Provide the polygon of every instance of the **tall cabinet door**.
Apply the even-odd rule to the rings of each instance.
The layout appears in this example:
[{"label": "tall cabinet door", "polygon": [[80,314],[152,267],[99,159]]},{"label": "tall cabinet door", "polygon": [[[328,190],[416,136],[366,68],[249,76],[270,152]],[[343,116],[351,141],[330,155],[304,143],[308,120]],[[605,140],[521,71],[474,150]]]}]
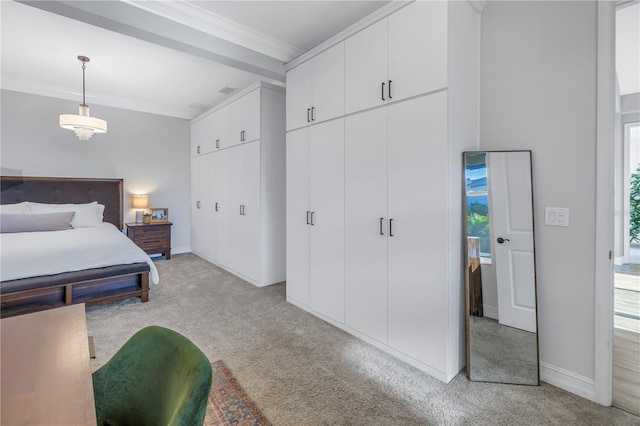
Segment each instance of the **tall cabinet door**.
[{"label": "tall cabinet door", "polygon": [[448,191],[446,182],[448,150],[447,143],[447,94],[443,92],[388,106],[388,154],[389,216],[393,221],[393,228],[388,240],[388,277],[388,340],[391,347],[442,371],[446,371],[446,350],[447,328],[442,323],[447,317],[447,262],[449,258],[447,224],[450,220],[447,210]]},{"label": "tall cabinet door", "polygon": [[218,192],[220,188],[220,184],[216,179],[217,158],[214,152],[206,156],[208,172],[207,188],[208,192],[207,197],[209,201],[205,207],[207,226],[207,243],[209,256],[212,261],[217,261],[217,224],[218,216],[216,210],[216,204],[218,197]]},{"label": "tall cabinet door", "polygon": [[340,322],[344,322],[344,149],[344,119],[339,119],[310,127],[310,227],[310,304],[313,309],[326,316]]},{"label": "tall cabinet door", "polygon": [[389,32],[388,39],[389,47],[388,79],[392,81],[391,97],[394,101],[407,98],[421,93],[425,93],[447,87],[447,6],[447,1],[417,1],[403,8],[389,17]]},{"label": "tall cabinet door", "polygon": [[214,164],[213,173],[216,184],[216,197],[214,200],[214,210],[216,217],[216,259],[218,263],[225,266],[229,265],[230,259],[230,253],[229,249],[230,241],[230,215],[234,211],[230,205],[229,192],[230,179],[229,158],[230,149],[213,152],[214,160]]},{"label": "tall cabinet door", "polygon": [[243,151],[242,146],[229,149],[229,178],[228,182],[229,194],[229,232],[230,236],[229,241],[229,260],[228,267],[239,273],[243,271],[243,242],[241,237],[243,234],[242,206],[244,202],[243,193]]},{"label": "tall cabinet door", "polygon": [[255,141],[242,146],[243,162],[243,196],[242,221],[243,267],[242,272],[248,277],[258,282],[262,281],[261,280],[261,186],[260,173],[261,169],[260,152],[260,141]]},{"label": "tall cabinet door", "polygon": [[345,324],[383,343],[387,343],[387,244],[388,226],[387,205],[387,113],[386,108],[379,108],[370,111],[350,116],[346,119],[345,128],[345,268]]},{"label": "tall cabinet door", "polygon": [[345,42],[345,112],[350,113],[382,104],[387,95],[382,93],[382,83],[387,81],[387,69],[388,59],[387,55],[388,33],[388,20],[384,19],[348,38]]},{"label": "tall cabinet door", "polygon": [[310,128],[305,128],[287,133],[286,146],[286,247],[287,252],[286,273],[287,284],[286,285],[287,297],[309,306],[309,266],[310,241],[309,234],[310,229],[309,218],[310,214],[309,199],[309,188],[310,184],[309,167],[310,162],[309,153],[309,142]]},{"label": "tall cabinet door", "polygon": [[206,224],[205,207],[208,202],[207,198],[208,170],[208,156],[205,155],[191,158],[191,173],[192,227],[191,239],[192,250],[204,256],[207,250],[206,245],[206,234],[202,232]]}]

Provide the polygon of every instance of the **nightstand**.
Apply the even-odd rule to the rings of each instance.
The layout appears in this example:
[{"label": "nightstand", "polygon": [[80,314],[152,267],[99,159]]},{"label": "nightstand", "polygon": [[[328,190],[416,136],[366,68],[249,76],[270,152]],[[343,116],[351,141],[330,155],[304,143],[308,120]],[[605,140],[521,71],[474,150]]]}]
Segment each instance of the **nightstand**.
[{"label": "nightstand", "polygon": [[131,240],[148,254],[154,254],[161,253],[167,260],[171,258],[171,222],[164,222],[160,223],[153,223],[149,224],[137,223],[126,223],[127,229],[127,234]]}]

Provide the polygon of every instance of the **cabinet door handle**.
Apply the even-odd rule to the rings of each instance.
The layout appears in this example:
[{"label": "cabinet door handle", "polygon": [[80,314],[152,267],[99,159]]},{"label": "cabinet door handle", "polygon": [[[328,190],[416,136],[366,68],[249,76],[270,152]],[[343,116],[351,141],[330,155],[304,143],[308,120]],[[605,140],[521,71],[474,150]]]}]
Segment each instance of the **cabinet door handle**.
[{"label": "cabinet door handle", "polygon": [[220,203],[216,202],[214,208],[214,209],[216,212],[219,211],[219,204]]},{"label": "cabinet door handle", "polygon": [[246,215],[246,205],[243,205],[242,208],[242,214],[245,215]]},{"label": "cabinet door handle", "polygon": [[311,122],[310,115],[311,109],[309,108],[307,108],[307,122]]},{"label": "cabinet door handle", "polygon": [[201,206],[200,201],[196,201],[196,208],[199,209],[200,209]]},{"label": "cabinet door handle", "polygon": [[199,154],[200,154],[200,146],[197,146],[196,153]]},{"label": "cabinet door handle", "polygon": [[310,213],[312,212],[308,211],[306,213],[306,224],[309,225],[310,225]]},{"label": "cabinet door handle", "polygon": [[384,92],[385,88],[385,84],[386,83],[382,82],[381,87],[381,97],[382,101],[385,101]]},{"label": "cabinet door handle", "polygon": [[388,82],[388,98],[391,99],[392,99],[391,91],[392,87],[392,82],[390,79]]},{"label": "cabinet door handle", "polygon": [[389,236],[391,237],[395,236],[393,234],[393,228],[392,230],[393,223],[393,219],[389,219]]},{"label": "cabinet door handle", "polygon": [[380,235],[384,235],[383,226],[384,219],[382,216],[379,221],[379,225],[380,229],[379,232]]},{"label": "cabinet door handle", "polygon": [[311,121],[315,121],[315,107],[312,107],[311,110]]},{"label": "cabinet door handle", "polygon": [[216,149],[220,148],[220,139],[216,139]]},{"label": "cabinet door handle", "polygon": [[316,212],[311,211],[310,218],[310,225],[312,226],[316,225],[314,223],[314,213]]}]

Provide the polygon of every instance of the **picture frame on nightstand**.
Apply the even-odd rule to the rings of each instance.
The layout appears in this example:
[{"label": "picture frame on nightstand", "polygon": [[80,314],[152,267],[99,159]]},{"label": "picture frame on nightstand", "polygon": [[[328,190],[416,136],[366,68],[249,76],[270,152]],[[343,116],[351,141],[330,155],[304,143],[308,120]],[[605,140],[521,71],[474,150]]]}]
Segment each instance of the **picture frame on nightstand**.
[{"label": "picture frame on nightstand", "polygon": [[168,208],[150,208],[151,218],[151,223],[164,223],[168,222],[169,218]]}]

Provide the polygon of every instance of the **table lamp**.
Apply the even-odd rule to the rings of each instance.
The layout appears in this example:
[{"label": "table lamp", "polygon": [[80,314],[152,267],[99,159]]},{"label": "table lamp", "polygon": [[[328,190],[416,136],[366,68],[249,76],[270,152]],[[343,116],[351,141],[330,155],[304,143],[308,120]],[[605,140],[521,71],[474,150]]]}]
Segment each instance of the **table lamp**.
[{"label": "table lamp", "polygon": [[143,222],[142,218],[144,210],[148,208],[148,195],[132,195],[132,206],[136,211],[136,223],[141,223]]}]

